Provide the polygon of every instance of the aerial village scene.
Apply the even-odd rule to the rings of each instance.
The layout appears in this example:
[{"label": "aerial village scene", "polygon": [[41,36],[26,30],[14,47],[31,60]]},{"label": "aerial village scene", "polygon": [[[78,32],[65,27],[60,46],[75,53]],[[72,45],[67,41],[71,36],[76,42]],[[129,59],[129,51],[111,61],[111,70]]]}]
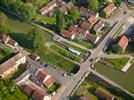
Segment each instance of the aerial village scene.
[{"label": "aerial village scene", "polygon": [[134,0],[0,0],[0,100],[134,100],[134,30]]}]

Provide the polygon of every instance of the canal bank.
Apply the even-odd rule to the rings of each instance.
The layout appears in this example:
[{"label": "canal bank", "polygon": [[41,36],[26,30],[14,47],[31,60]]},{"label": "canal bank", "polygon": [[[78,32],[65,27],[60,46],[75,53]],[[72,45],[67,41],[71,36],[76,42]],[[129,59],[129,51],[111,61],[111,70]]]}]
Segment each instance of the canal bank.
[{"label": "canal bank", "polygon": [[130,67],[126,73],[124,73],[118,70],[105,65],[103,63],[97,62],[99,63],[96,63],[94,67],[96,71],[100,73],[101,74],[102,74],[108,78],[112,80],[116,83],[120,85],[120,86],[124,88],[133,94],[134,94],[134,79],[131,77],[134,76],[134,64]]}]

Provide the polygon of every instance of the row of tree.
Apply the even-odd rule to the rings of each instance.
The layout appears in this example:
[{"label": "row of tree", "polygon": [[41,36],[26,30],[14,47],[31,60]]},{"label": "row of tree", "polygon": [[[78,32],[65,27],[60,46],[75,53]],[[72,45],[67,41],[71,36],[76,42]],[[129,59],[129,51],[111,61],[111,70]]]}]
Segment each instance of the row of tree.
[{"label": "row of tree", "polygon": [[22,16],[27,19],[31,20],[35,18],[36,14],[36,10],[34,6],[33,5],[29,3],[25,3],[20,0],[0,0],[0,6],[2,6],[6,8],[11,10],[17,14]]}]

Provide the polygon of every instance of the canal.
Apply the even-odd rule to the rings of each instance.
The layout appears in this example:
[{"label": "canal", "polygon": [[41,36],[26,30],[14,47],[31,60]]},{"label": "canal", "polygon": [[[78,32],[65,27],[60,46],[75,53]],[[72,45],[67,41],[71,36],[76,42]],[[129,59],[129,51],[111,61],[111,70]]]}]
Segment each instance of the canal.
[{"label": "canal", "polygon": [[99,63],[96,63],[94,67],[96,71],[100,73],[101,74],[102,74],[108,78],[112,80],[116,83],[118,84],[130,92],[134,94],[134,77],[133,79],[134,75],[134,64],[130,67],[126,73],[124,73],[118,70],[107,66],[102,63],[98,62]]}]

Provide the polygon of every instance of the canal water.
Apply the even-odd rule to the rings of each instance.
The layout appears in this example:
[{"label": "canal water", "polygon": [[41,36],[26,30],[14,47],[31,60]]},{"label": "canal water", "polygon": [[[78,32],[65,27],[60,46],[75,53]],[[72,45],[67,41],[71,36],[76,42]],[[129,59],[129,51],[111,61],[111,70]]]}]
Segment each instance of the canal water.
[{"label": "canal water", "polygon": [[99,63],[96,63],[94,67],[96,71],[100,73],[101,74],[102,74],[108,78],[112,80],[116,83],[118,84],[130,92],[134,94],[134,64],[128,69],[126,73],[124,73],[118,70],[105,65],[103,63],[97,62]]}]

